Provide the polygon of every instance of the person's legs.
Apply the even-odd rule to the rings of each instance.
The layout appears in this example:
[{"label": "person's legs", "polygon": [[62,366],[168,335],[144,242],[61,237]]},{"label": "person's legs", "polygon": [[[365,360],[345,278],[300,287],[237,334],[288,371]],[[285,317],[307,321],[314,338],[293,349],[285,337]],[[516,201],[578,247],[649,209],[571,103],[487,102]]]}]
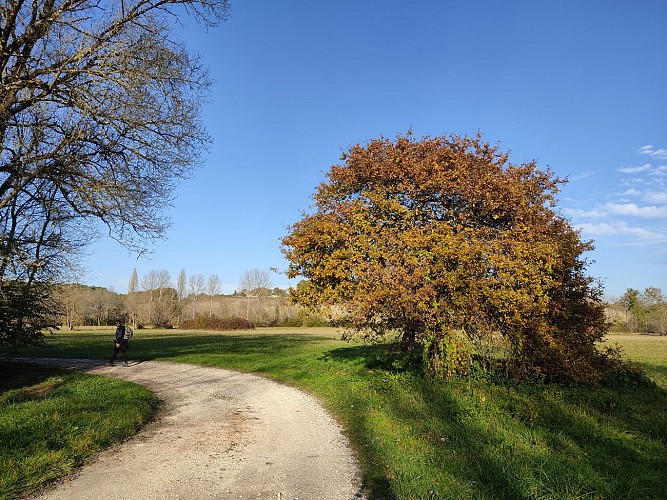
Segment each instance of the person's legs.
[{"label": "person's legs", "polygon": [[115,360],[120,349],[114,346],[114,348],[111,360],[110,361],[110,365],[114,366],[113,365]]}]

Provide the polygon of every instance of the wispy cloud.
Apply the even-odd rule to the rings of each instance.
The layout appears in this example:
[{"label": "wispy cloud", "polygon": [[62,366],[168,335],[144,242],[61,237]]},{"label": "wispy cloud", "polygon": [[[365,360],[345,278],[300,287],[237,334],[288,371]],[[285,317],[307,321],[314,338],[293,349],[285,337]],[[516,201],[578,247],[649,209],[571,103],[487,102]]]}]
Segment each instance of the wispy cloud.
[{"label": "wispy cloud", "polygon": [[633,178],[625,179],[619,182],[620,187],[634,186],[638,186],[637,185],[641,186],[645,185],[645,180],[641,178],[635,178],[637,177]]},{"label": "wispy cloud", "polygon": [[618,193],[618,196],[622,198],[617,201],[617,203],[625,203],[628,198],[640,198],[647,203],[652,204],[667,204],[667,190],[663,189],[661,185],[655,183],[647,189],[642,190],[632,187],[622,192]]},{"label": "wispy cloud", "polygon": [[664,204],[667,203],[667,190],[662,192],[651,192],[644,194],[644,198],[647,202],[652,203]]},{"label": "wispy cloud", "polygon": [[661,148],[656,148],[652,145],[646,145],[637,149],[637,152],[644,155],[647,155],[653,158],[662,159],[667,159],[667,149]]},{"label": "wispy cloud", "polygon": [[654,169],[649,175],[658,176],[667,176],[667,165],[663,165],[665,166],[659,166]]},{"label": "wispy cloud", "polygon": [[[569,206],[562,209],[563,215],[570,218],[573,226],[580,228],[584,237],[596,240],[604,240],[606,245],[643,247],[655,249],[667,247],[667,167],[661,159],[667,159],[667,150],[648,145],[636,150],[638,154],[651,157],[651,162],[638,161],[633,165],[618,167],[613,171],[608,171],[604,179],[600,179],[597,189],[570,199]],[[656,166],[656,160],[661,163]],[[616,188],[609,186],[610,182]]]},{"label": "wispy cloud", "polygon": [[596,171],[588,170],[590,171],[585,171],[567,178],[571,182],[575,182],[583,180],[587,178],[589,178],[597,174],[597,172]]},{"label": "wispy cloud", "polygon": [[634,174],[648,171],[653,169],[652,165],[648,163],[645,164],[640,166],[626,167],[619,168],[618,171],[623,173],[630,174]]},{"label": "wispy cloud", "polygon": [[666,238],[663,234],[651,231],[641,227],[631,226],[626,221],[612,221],[614,222],[592,223],[583,223],[579,225],[583,232],[590,236],[631,236],[639,238],[643,240],[661,240]]},{"label": "wispy cloud", "polygon": [[660,218],[667,217],[667,207],[645,206],[639,206],[633,203],[608,203],[604,206],[610,214],[615,215],[639,217],[652,218]]},{"label": "wispy cloud", "polygon": [[[598,219],[607,217],[611,215],[616,216],[624,216],[655,219],[656,218],[667,218],[667,206],[664,207],[652,205],[646,206],[640,206],[634,203],[607,203],[603,206],[592,209],[579,209],[567,208],[563,210],[564,214],[578,219],[587,218]],[[667,193],[654,193],[655,203],[662,203],[663,197],[667,197]]]},{"label": "wispy cloud", "polygon": [[563,208],[563,213],[568,216],[580,219],[583,218],[592,218],[594,219],[608,217],[608,211],[601,209],[589,209]]}]

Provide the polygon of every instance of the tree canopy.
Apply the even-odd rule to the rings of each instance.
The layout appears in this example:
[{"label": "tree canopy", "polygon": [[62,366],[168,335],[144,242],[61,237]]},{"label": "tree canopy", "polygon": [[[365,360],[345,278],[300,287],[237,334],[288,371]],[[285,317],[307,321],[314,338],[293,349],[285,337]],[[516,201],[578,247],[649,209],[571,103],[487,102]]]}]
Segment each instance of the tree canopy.
[{"label": "tree canopy", "polygon": [[391,140],[382,137],[353,147],[342,155],[343,164],[332,165],[326,180],[315,189],[313,213],[305,213],[282,240],[284,253],[289,261],[288,276],[306,278],[293,292],[295,300],[313,310],[326,306],[343,307],[346,318],[360,336],[375,337],[398,331],[401,345],[407,349],[423,348],[426,369],[437,375],[451,376],[466,372],[483,345],[500,344],[509,353],[512,369],[540,374],[554,379],[596,380],[602,377],[611,360],[594,345],[605,333],[603,309],[599,302],[601,288],[585,273],[587,262],[583,254],[593,248],[555,209],[558,186],[563,182],[548,170],[540,170],[535,161],[517,165],[510,163],[508,155],[478,137],[445,136],[418,140],[410,133]]},{"label": "tree canopy", "polygon": [[44,267],[44,248],[55,251],[61,243],[69,241],[83,228],[77,223],[85,219],[99,221],[108,227],[109,234],[133,250],[144,250],[146,241],[161,236],[169,221],[162,211],[171,199],[176,180],[188,176],[198,163],[209,138],[200,121],[200,108],[209,84],[205,67],[171,36],[171,26],[188,10],[211,24],[223,18],[227,11],[226,0],[47,0],[43,1],[1,0],[0,5],[0,221],[3,227],[2,252],[3,266],[12,260],[34,268]]}]

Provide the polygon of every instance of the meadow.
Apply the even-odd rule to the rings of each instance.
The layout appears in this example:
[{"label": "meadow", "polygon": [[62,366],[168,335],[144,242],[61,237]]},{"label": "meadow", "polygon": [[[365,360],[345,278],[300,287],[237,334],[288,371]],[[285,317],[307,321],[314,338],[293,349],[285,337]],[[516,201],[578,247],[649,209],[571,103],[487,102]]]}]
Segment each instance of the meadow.
[{"label": "meadow", "polygon": [[[480,376],[446,382],[426,380],[417,369],[415,359],[391,351],[387,344],[369,345],[343,342],[335,329],[265,328],[250,332],[212,333],[138,330],[132,341],[131,358],[200,364],[256,373],[294,386],[316,395],[343,426],[357,453],[369,499],[522,498],[665,498],[667,483],[667,338],[632,335],[610,335],[608,341],[622,346],[627,355],[646,370],[647,377],[626,377],[604,387],[564,386],[535,383],[512,383],[500,378]],[[130,433],[149,418],[156,404],[141,388],[125,382],[79,374],[44,374],[34,385],[30,379],[33,369],[16,387],[4,388],[0,402],[0,433],[3,443],[14,433],[24,433],[14,411],[32,412],[36,420],[50,420],[42,409],[23,409],[23,405],[54,400],[54,390],[37,389],[42,383],[55,384],[58,388],[90,379],[92,394],[103,392],[134,394],[144,409],[119,434]],[[17,356],[89,358],[109,358],[111,349],[112,329],[60,333],[48,337],[45,347],[24,349]],[[1,452],[1,480],[5,493],[34,488],[35,480],[12,485],[6,466],[6,451]],[[13,468],[22,459],[32,463],[27,456],[29,447],[24,443],[13,444]],[[104,397],[87,409],[98,417],[111,409],[104,406]],[[68,424],[61,420],[61,428],[81,428],[86,408]],[[105,436],[101,444],[89,437],[93,451],[122,437]],[[90,454],[80,451],[64,470],[85,462]],[[68,402],[60,399],[59,419],[68,416]],[[27,473],[12,472],[15,477],[38,477],[35,466]],[[62,437],[50,451],[57,450],[67,439]],[[0,362],[6,383],[5,366],[17,366]]]}]

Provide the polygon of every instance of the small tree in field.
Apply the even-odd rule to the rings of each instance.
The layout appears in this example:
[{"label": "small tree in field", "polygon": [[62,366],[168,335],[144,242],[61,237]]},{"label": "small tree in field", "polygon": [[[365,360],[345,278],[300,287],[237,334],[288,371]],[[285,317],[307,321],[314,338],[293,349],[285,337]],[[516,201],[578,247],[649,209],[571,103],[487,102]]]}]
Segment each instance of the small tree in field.
[{"label": "small tree in field", "polygon": [[426,369],[435,375],[450,376],[465,373],[471,367],[475,342],[503,341],[510,354],[510,365],[521,373],[536,372],[557,380],[599,380],[611,364],[609,354],[597,351],[596,344],[606,332],[599,287],[585,274],[586,262],[581,255],[593,248],[590,242],[582,242],[577,231],[553,209],[560,179],[538,169],[535,162],[513,165],[506,154],[477,138],[450,136],[416,140],[410,133],[393,141],[383,138],[353,147],[341,157],[345,164],[332,166],[327,180],[316,188],[314,211],[290,227],[281,244],[289,262],[288,277],[306,277],[303,285],[293,290],[293,298],[311,310],[333,305],[343,306],[356,334],[369,338],[399,331],[402,348],[423,350]]}]

